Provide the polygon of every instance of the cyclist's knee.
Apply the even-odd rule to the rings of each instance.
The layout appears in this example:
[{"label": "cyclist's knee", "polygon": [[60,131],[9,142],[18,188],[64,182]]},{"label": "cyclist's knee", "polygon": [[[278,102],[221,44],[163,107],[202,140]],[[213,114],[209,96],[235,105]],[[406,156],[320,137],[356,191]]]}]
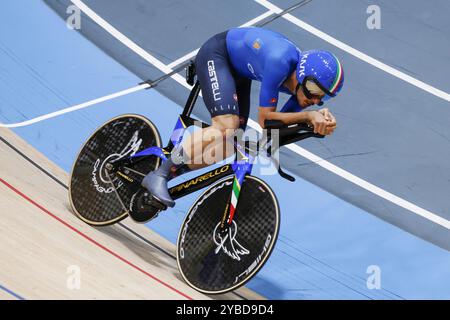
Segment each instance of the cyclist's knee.
[{"label": "cyclist's knee", "polygon": [[228,139],[234,136],[235,136],[236,132],[240,125],[239,118],[239,116],[235,115],[222,115],[212,118],[212,127],[217,130],[217,131],[224,139]]}]

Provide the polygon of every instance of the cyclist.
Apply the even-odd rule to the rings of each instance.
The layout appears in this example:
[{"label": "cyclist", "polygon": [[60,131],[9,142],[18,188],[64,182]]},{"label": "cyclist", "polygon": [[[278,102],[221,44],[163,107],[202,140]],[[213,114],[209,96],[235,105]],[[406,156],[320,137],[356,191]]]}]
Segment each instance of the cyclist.
[{"label": "cyclist", "polygon": [[[214,36],[204,43],[196,56],[195,65],[205,104],[211,115],[211,127],[200,130],[187,138],[180,147],[174,149],[170,158],[155,171],[147,175],[141,184],[158,200],[169,207],[173,207],[175,203],[171,198],[166,183],[174,177],[189,171],[208,166],[211,162],[206,161],[204,151],[218,146],[223,148],[238,128],[245,128],[248,119],[250,106],[250,94],[252,79],[262,82],[259,97],[258,121],[263,129],[265,120],[279,120],[286,124],[293,124],[307,122],[314,126],[314,131],[323,135],[332,134],[336,127],[336,120],[329,110],[325,108],[318,111],[301,111],[312,105],[322,105],[324,101],[337,95],[343,86],[344,74],[341,63],[331,52],[317,50],[301,52],[294,43],[281,34],[262,28],[251,27],[232,29]],[[292,96],[278,113],[276,108],[280,91]]]}]

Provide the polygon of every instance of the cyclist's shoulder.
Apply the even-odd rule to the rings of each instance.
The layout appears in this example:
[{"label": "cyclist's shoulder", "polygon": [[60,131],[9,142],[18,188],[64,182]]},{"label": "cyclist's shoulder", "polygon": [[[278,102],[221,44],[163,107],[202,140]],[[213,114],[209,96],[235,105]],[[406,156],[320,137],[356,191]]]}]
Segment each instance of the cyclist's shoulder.
[{"label": "cyclist's shoulder", "polygon": [[232,28],[228,30],[228,36],[229,38],[245,40],[246,39],[255,39],[259,38],[262,40],[284,41],[288,40],[292,46],[293,44],[287,37],[280,33],[268,29],[257,27],[239,27],[237,28]]}]

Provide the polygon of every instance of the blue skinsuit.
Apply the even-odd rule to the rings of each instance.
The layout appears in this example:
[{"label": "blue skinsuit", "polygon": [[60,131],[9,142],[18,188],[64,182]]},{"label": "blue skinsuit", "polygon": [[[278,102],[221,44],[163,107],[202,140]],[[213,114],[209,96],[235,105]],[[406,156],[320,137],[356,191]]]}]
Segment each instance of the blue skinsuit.
[{"label": "blue skinsuit", "polygon": [[[283,92],[292,95],[282,84],[296,69],[300,51],[293,43],[281,34],[266,29],[250,27],[251,28],[235,28],[210,38],[200,49],[195,61],[198,78],[200,82],[205,103],[212,117],[224,114],[235,114],[240,116],[241,124],[245,125],[249,113],[251,80],[261,81],[261,89],[259,97],[259,107],[277,107],[279,92]],[[293,112],[302,111],[295,96],[292,96],[282,108],[280,112]]]}]

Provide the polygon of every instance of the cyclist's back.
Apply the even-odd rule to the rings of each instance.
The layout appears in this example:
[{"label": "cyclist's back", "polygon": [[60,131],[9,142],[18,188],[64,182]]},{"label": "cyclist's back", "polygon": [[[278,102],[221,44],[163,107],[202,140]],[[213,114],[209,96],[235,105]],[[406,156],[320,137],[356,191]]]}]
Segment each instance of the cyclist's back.
[{"label": "cyclist's back", "polygon": [[276,106],[278,101],[278,92],[290,93],[282,86],[283,81],[295,70],[299,60],[300,50],[289,40],[284,36],[280,34],[269,30],[258,28],[235,28],[228,31],[226,39],[227,48],[232,66],[239,75],[249,79],[261,81],[260,101],[259,106]]},{"label": "cyclist's back", "polygon": [[227,47],[231,62],[235,70],[242,76],[261,81],[265,76],[272,76],[268,71],[275,69],[273,63],[278,67],[282,67],[284,75],[286,76],[294,71],[298,62],[300,50],[289,40],[284,36],[278,33],[268,30],[259,28],[235,28],[228,31],[226,39]]}]

